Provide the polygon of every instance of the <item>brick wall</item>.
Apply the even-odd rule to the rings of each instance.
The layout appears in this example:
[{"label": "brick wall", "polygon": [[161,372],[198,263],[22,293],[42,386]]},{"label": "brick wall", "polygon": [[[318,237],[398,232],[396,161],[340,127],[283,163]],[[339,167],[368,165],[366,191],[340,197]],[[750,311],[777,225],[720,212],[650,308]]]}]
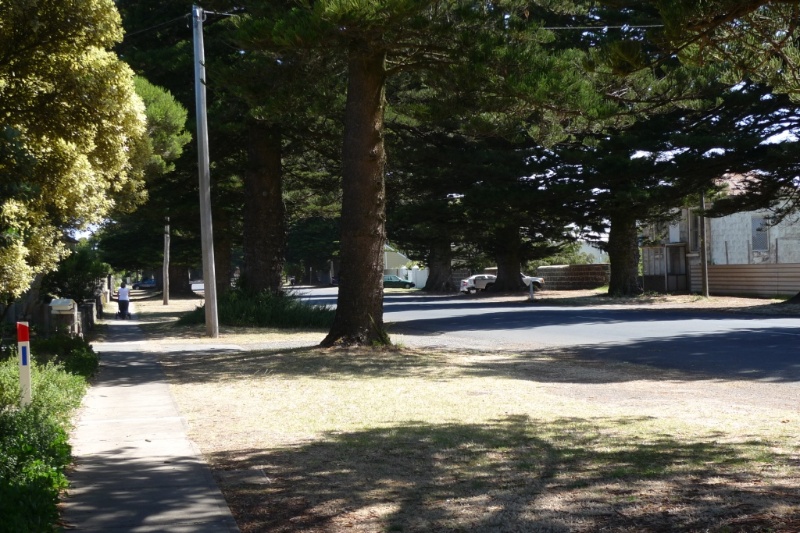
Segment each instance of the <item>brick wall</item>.
[{"label": "brick wall", "polygon": [[571,265],[543,266],[536,269],[536,276],[544,278],[545,282],[544,286],[545,290],[567,290],[590,289],[599,287],[609,283],[610,275],[610,264],[589,264],[587,265]]}]

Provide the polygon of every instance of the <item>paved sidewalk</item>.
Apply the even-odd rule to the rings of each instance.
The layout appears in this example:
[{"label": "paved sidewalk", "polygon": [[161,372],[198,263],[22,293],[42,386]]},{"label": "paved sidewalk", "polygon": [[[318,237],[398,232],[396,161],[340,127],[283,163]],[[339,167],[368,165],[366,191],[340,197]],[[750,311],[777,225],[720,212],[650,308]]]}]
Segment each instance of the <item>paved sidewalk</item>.
[{"label": "paved sidewalk", "polygon": [[229,509],[208,468],[192,442],[188,439],[186,423],[179,413],[156,355],[148,352],[146,342],[135,320],[108,320],[111,342],[92,343],[101,358],[101,368],[97,378],[84,400],[71,440],[76,467],[68,476],[72,485],[64,501],[62,517],[66,529],[80,531],[173,532],[200,533],[239,531]]}]

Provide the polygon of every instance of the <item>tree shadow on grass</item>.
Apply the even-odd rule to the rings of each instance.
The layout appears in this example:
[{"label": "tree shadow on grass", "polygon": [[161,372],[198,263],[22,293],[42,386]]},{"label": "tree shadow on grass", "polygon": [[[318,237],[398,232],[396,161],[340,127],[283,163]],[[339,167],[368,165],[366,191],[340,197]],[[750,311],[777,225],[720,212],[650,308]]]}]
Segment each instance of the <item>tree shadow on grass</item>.
[{"label": "tree shadow on grass", "polygon": [[[761,531],[788,531],[800,524],[800,501],[796,473],[797,459],[778,453],[770,442],[725,443],[712,433],[696,441],[646,430],[650,419],[634,418],[589,420],[572,418],[543,422],[523,416],[512,416],[483,425],[456,424],[436,425],[409,423],[404,426],[326,435],[324,439],[275,450],[230,450],[209,456],[216,476],[243,532],[338,531],[528,531]],[[263,471],[261,483],[240,473]],[[746,529],[721,529],[736,522],[749,524]]]},{"label": "tree shadow on grass", "polygon": [[[800,366],[794,354],[768,348],[769,331],[748,331],[649,339],[623,344],[606,344],[532,350],[487,352],[481,351],[418,348],[362,349],[325,349],[314,347],[254,351],[210,355],[198,345],[197,351],[167,354],[164,359],[166,365],[181,365],[180,380],[184,382],[206,382],[216,380],[218,375],[243,376],[265,373],[287,377],[317,377],[330,380],[349,379],[358,376],[366,378],[409,377],[496,377],[545,383],[609,384],[645,379],[695,381],[715,380],[734,381],[760,381],[793,385],[800,381]],[[715,348],[722,342],[738,347],[736,351],[720,351]]]},{"label": "tree shadow on grass", "polygon": [[222,375],[227,379],[248,378],[254,375],[284,376],[289,378],[311,376],[332,380],[349,379],[356,377],[394,377],[411,376],[423,374],[433,376],[446,372],[446,355],[410,350],[355,348],[349,349],[324,349],[315,347],[228,353],[175,352],[163,355],[162,362],[167,367],[181,367],[171,378],[180,383],[201,383],[218,381]]}]

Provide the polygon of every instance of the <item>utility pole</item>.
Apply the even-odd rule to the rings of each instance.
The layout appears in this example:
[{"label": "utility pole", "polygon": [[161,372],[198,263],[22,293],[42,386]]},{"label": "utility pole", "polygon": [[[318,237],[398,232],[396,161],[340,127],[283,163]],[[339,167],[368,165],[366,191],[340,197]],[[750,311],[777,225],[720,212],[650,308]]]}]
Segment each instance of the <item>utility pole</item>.
[{"label": "utility pole", "polygon": [[206,111],[205,64],[203,36],[203,20],[205,16],[204,11],[201,7],[194,5],[192,11],[194,45],[196,109],[200,198],[201,224],[201,234],[203,266],[206,333],[209,337],[215,338],[219,337],[213,241],[210,193],[210,178],[207,118]]},{"label": "utility pole", "polygon": [[707,253],[706,230],[706,221],[705,212],[706,206],[704,193],[701,194],[701,207],[702,213],[700,217],[700,253],[701,271],[702,295],[707,298],[710,294],[709,291],[708,268]]},{"label": "utility pole", "polygon": [[164,237],[164,243],[162,281],[162,287],[163,305],[169,305],[169,273],[170,251],[170,218],[165,216]]}]

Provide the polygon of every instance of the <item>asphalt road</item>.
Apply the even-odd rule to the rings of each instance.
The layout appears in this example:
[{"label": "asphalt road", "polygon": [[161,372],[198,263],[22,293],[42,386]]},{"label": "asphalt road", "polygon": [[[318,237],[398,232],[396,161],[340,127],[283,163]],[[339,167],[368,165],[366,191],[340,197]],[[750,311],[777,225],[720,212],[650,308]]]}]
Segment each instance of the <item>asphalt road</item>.
[{"label": "asphalt road", "polygon": [[[567,348],[582,357],[639,363],[656,367],[698,372],[721,377],[784,381],[800,381],[800,318],[682,310],[609,309],[600,307],[566,308],[527,303],[522,296],[519,302],[494,302],[460,296],[427,296],[416,292],[400,294],[386,293],[384,304],[384,318],[392,333],[435,339],[440,345],[489,346],[535,349]],[[304,290],[309,302],[336,305],[336,288]]]}]

